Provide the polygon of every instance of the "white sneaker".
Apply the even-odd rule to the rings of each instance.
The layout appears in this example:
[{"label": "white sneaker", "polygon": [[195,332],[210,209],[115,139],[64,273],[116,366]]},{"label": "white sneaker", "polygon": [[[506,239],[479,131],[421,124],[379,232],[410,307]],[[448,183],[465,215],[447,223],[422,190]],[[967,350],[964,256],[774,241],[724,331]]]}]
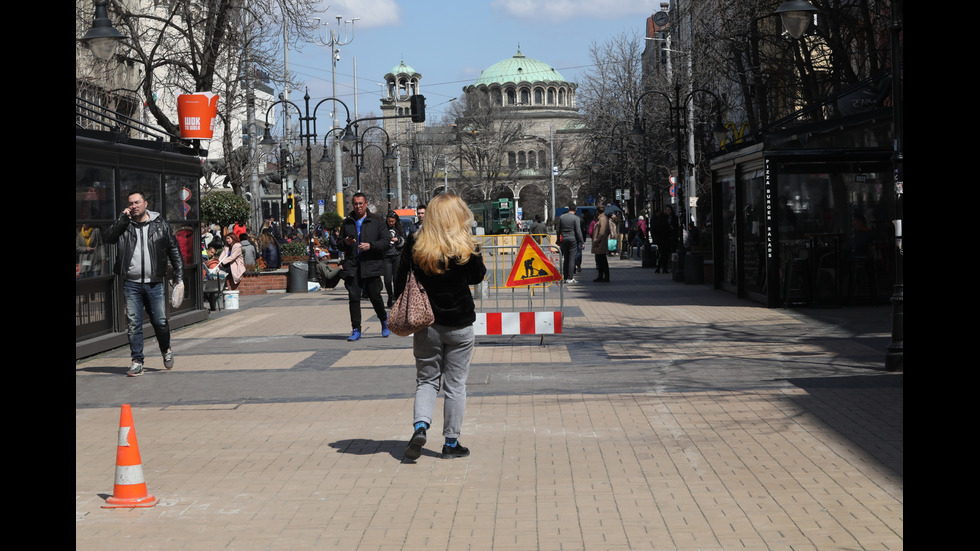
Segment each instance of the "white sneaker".
[{"label": "white sneaker", "polygon": [[575,279],[573,278],[571,279],[564,280],[564,283],[569,285],[576,284],[579,282]]},{"label": "white sneaker", "polygon": [[127,372],[127,377],[135,377],[139,376],[143,374],[143,364],[138,362],[133,361],[131,366]]}]

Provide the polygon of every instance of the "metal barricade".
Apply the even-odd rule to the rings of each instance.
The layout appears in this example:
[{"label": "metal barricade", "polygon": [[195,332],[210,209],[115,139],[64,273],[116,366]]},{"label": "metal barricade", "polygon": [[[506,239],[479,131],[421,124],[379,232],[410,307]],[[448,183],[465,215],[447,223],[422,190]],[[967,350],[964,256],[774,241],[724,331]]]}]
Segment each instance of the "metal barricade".
[{"label": "metal barricade", "polygon": [[[482,283],[474,286],[473,295],[478,319],[474,326],[477,335],[541,335],[542,343],[545,334],[561,334],[564,298],[564,286],[556,282],[539,283],[507,288],[506,283],[517,260],[525,234],[475,236],[488,272]],[[560,249],[548,234],[536,234],[531,236],[540,242],[539,246],[558,273],[563,265]]]}]

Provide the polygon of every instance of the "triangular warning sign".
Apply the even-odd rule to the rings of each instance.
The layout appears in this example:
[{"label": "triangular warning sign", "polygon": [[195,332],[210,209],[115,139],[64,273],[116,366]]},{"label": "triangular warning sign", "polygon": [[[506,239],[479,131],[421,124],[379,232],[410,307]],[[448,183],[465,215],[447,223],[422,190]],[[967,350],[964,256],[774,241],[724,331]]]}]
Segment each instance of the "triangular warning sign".
[{"label": "triangular warning sign", "polygon": [[562,276],[535,241],[529,235],[525,235],[509,276],[505,283],[505,287],[524,286],[561,280]]}]

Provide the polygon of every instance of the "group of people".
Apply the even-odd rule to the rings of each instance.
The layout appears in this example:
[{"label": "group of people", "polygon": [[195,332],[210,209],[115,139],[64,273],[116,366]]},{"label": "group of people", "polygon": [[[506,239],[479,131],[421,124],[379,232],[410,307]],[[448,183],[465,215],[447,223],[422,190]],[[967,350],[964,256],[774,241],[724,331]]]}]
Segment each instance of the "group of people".
[{"label": "group of people", "polygon": [[427,205],[416,208],[418,224],[414,231],[406,231],[395,213],[388,213],[383,220],[368,211],[368,198],[361,192],[352,197],[351,212],[341,224],[339,245],[344,255],[341,275],[347,288],[352,331],[347,341],[354,342],[362,338],[361,297],[366,293],[381,324],[381,337],[390,336],[387,312],[381,297],[382,281],[384,277],[389,307],[405,291],[409,271],[424,288],[434,315],[434,324],[413,334],[413,351],[416,362],[416,386],[412,433],[404,453],[407,459],[415,460],[421,456],[433,418],[436,399],[440,390],[445,391],[444,404],[442,458],[466,457],[471,453],[459,440],[466,400],[466,383],[474,342],[475,306],[469,286],[481,282],[487,270],[471,236],[473,213],[458,195],[451,193],[439,194]]},{"label": "group of people", "polygon": [[[405,290],[409,271],[424,288],[434,315],[434,324],[413,334],[413,349],[416,362],[415,399],[411,435],[403,455],[412,461],[422,456],[439,391],[445,391],[442,458],[468,457],[470,450],[459,442],[466,401],[466,384],[474,343],[475,304],[469,287],[482,281],[487,270],[471,236],[474,215],[460,197],[452,193],[439,194],[426,207],[417,208],[418,226],[413,232],[406,232],[394,212],[382,219],[368,212],[366,195],[357,192],[352,199],[352,210],[340,227],[337,246],[343,252],[342,275],[348,293],[352,330],[349,341],[361,339],[361,291],[366,290],[382,326],[381,337],[390,336],[385,306],[380,297],[383,277],[388,281],[389,305]],[[127,206],[105,235],[105,243],[117,244],[116,273],[123,277],[132,365],[126,375],[134,377],[143,374],[143,310],[148,311],[166,370],[175,366],[165,304],[169,263],[175,287],[182,285],[184,262],[174,231],[160,214],[149,210],[145,194],[136,190],[127,196]],[[243,224],[240,233],[233,230],[219,238],[207,240],[219,270],[225,270],[231,281],[238,283],[248,255],[258,254],[242,243],[249,241]],[[217,243],[224,244],[218,254]]]},{"label": "group of people", "polygon": [[[633,249],[639,255],[648,244],[656,244],[658,253],[655,273],[668,272],[670,259],[678,238],[678,223],[671,206],[667,206],[663,212],[654,214],[650,222],[646,216],[641,216],[626,228],[620,209],[613,207],[607,212],[607,205],[602,200],[596,207],[596,214],[585,233],[582,228],[582,220],[576,213],[576,204],[568,204],[568,211],[558,217],[555,227],[563,257],[563,284],[576,284],[575,274],[581,272],[581,260],[587,234],[591,241],[591,252],[595,258],[597,277],[592,281],[603,283],[610,281],[608,256],[616,252],[618,247],[625,247],[631,257]],[[620,237],[625,231],[626,239],[621,242]]]}]

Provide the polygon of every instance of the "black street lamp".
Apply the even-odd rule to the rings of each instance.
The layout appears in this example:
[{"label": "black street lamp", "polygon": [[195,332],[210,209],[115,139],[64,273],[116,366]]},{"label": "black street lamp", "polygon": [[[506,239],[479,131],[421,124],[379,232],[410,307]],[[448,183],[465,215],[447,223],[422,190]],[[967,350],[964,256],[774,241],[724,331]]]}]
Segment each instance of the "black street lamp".
[{"label": "black street lamp", "polygon": [[349,129],[351,121],[348,108],[342,101],[335,98],[327,98],[322,100],[315,105],[311,114],[310,107],[310,98],[308,90],[304,96],[304,110],[290,100],[282,99],[281,94],[279,101],[275,102],[268,107],[266,115],[264,136],[259,145],[272,146],[277,143],[271,134],[269,122],[269,115],[274,107],[279,104],[283,104],[288,112],[288,106],[292,106],[299,116],[299,121],[305,124],[305,129],[300,132],[297,137],[305,140],[306,148],[307,182],[307,234],[309,254],[308,263],[308,282],[317,282],[316,269],[317,263],[312,232],[314,227],[312,211],[313,195],[312,144],[317,141],[316,118],[316,113],[318,109],[324,102],[333,101],[342,105],[347,112],[347,125]]},{"label": "black street lamp", "polygon": [[[351,140],[354,146],[351,154],[355,162],[357,191],[361,193],[360,175],[363,164],[363,158],[366,150],[371,147],[377,147],[382,153],[383,165],[386,175],[386,196],[388,207],[387,213],[391,211],[390,173],[393,169],[396,158],[390,143],[390,138],[387,132],[382,127],[374,126],[365,130],[358,138],[356,132],[352,135],[357,139]],[[385,134],[385,146],[383,149],[380,145],[369,143],[365,145],[364,140],[367,134],[370,130],[378,130]]]},{"label": "black street lamp", "polygon": [[80,40],[97,58],[106,61],[110,60],[114,55],[119,43],[128,38],[114,27],[109,19],[106,0],[96,0],[93,25]]},{"label": "black street lamp", "polygon": [[677,198],[679,230],[677,254],[678,259],[674,272],[674,281],[684,281],[684,256],[686,252],[684,245],[683,230],[687,228],[689,223],[686,208],[685,192],[687,183],[687,171],[682,156],[683,134],[686,130],[688,113],[687,107],[696,94],[707,94],[713,98],[716,122],[712,132],[718,143],[726,136],[726,131],[721,121],[721,103],[717,95],[710,91],[702,89],[695,89],[688,93],[681,102],[680,96],[680,84],[676,83],[674,89],[673,101],[667,93],[656,90],[651,90],[643,93],[636,102],[634,126],[629,135],[635,141],[642,140],[645,135],[644,127],[639,116],[639,103],[647,94],[657,94],[667,101],[671,117],[668,127],[673,130],[676,149],[677,171],[677,185],[676,194]]}]

